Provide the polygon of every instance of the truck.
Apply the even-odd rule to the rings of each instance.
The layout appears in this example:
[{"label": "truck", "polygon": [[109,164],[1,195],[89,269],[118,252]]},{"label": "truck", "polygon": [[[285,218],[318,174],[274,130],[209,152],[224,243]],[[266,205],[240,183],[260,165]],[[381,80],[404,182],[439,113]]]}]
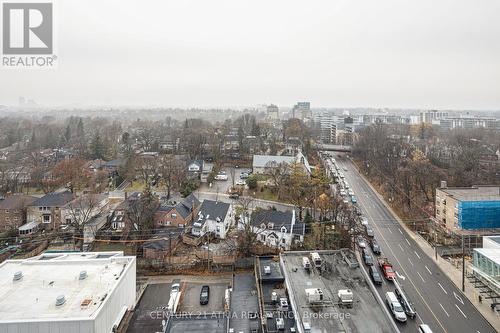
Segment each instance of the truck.
[{"label": "truck", "polygon": [[352,307],[353,301],[353,295],[352,290],[348,289],[340,289],[342,290],[338,290],[339,305],[347,307]]},{"label": "truck", "polygon": [[413,319],[416,317],[416,313],[415,309],[413,305],[406,294],[402,286],[395,277],[393,280],[395,287],[396,288],[394,292],[399,302],[407,316]]},{"label": "truck", "polygon": [[312,252],[311,255],[312,261],[315,267],[317,268],[321,268],[322,264],[322,260],[320,256],[317,252]]},{"label": "truck", "polygon": [[309,258],[305,257],[302,258],[303,267],[305,270],[309,272],[311,267],[310,260],[309,262]]},{"label": "truck", "polygon": [[387,258],[378,258],[378,262],[380,269],[381,269],[384,276],[387,280],[392,281],[395,277],[395,272],[392,265]]}]

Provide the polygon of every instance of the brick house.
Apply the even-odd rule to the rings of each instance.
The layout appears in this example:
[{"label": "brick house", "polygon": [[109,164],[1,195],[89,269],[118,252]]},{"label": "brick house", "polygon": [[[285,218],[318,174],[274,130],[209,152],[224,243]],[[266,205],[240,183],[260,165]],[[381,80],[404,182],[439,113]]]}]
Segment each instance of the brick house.
[{"label": "brick house", "polygon": [[200,202],[195,195],[191,194],[180,202],[174,205],[163,205],[159,207],[155,214],[154,218],[155,228],[170,226],[177,227],[184,227],[191,223],[196,215],[198,214],[200,206]]},{"label": "brick house", "polygon": [[0,198],[0,232],[8,230],[13,228],[17,228],[26,222],[26,207],[34,202],[38,198],[34,197],[20,194],[16,194],[4,198]]},{"label": "brick house", "polygon": [[56,229],[61,225],[62,217],[61,210],[66,204],[74,199],[73,193],[67,191],[63,192],[57,192],[49,193],[30,204],[27,209],[27,222],[35,222],[45,229]]}]

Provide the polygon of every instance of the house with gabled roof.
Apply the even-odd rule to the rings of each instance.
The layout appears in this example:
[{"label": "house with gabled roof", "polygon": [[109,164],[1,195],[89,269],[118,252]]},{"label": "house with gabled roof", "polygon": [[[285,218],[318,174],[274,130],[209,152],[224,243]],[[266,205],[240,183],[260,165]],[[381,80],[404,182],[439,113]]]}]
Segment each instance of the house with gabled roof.
[{"label": "house with gabled roof", "polygon": [[234,220],[234,214],[232,205],[228,203],[210,200],[204,200],[200,208],[197,218],[194,222],[191,229],[191,235],[198,237],[203,237],[206,233],[211,233],[217,238],[225,239],[228,231]]},{"label": "house with gabled roof", "polygon": [[173,205],[161,205],[155,213],[154,220],[155,228],[167,227],[171,226],[180,227],[184,227],[192,223],[197,217],[200,207],[200,202],[193,193],[188,196],[180,202]]},{"label": "house with gabled roof", "polygon": [[[295,213],[295,210],[285,212],[274,210],[263,210],[254,212],[250,218],[249,222],[254,233],[256,233],[258,241],[268,246],[288,250],[294,245],[303,243],[305,234],[305,223],[299,221]],[[239,227],[240,229],[244,228],[244,223],[248,223],[248,217],[241,217]]]}]

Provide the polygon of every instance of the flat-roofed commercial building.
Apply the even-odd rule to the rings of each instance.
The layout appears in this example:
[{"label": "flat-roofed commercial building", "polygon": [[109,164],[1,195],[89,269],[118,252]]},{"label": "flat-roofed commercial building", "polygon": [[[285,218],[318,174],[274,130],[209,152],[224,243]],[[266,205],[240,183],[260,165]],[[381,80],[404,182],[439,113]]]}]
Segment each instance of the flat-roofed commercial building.
[{"label": "flat-roofed commercial building", "polygon": [[134,308],[136,296],[136,258],[129,256],[123,256],[123,252],[88,252],[84,253],[47,253],[27,259],[4,261],[0,266],[0,332],[18,333],[25,332],[40,332],[49,333],[56,332],[97,333],[112,332],[114,327],[119,325],[126,311]]},{"label": "flat-roofed commercial building", "polygon": [[446,182],[442,182],[441,188],[436,188],[436,197],[435,201],[436,211],[436,218],[438,222],[445,226],[448,230],[452,231],[459,229],[471,230],[500,228],[500,186],[480,186],[447,188]]}]

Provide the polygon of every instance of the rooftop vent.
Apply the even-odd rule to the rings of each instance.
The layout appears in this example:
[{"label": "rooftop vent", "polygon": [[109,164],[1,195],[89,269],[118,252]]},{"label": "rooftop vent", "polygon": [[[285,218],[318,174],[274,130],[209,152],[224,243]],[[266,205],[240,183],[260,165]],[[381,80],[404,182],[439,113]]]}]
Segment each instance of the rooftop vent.
[{"label": "rooftop vent", "polygon": [[15,273],[13,277],[13,281],[18,281],[22,279],[23,278],[23,274],[22,271],[19,271],[15,272]]},{"label": "rooftop vent", "polygon": [[57,296],[56,300],[56,304],[54,305],[58,306],[62,306],[66,301],[65,296],[63,295],[59,295],[61,296]]},{"label": "rooftop vent", "polygon": [[87,278],[87,272],[84,270],[80,272],[79,275],[79,280],[83,280]]}]

